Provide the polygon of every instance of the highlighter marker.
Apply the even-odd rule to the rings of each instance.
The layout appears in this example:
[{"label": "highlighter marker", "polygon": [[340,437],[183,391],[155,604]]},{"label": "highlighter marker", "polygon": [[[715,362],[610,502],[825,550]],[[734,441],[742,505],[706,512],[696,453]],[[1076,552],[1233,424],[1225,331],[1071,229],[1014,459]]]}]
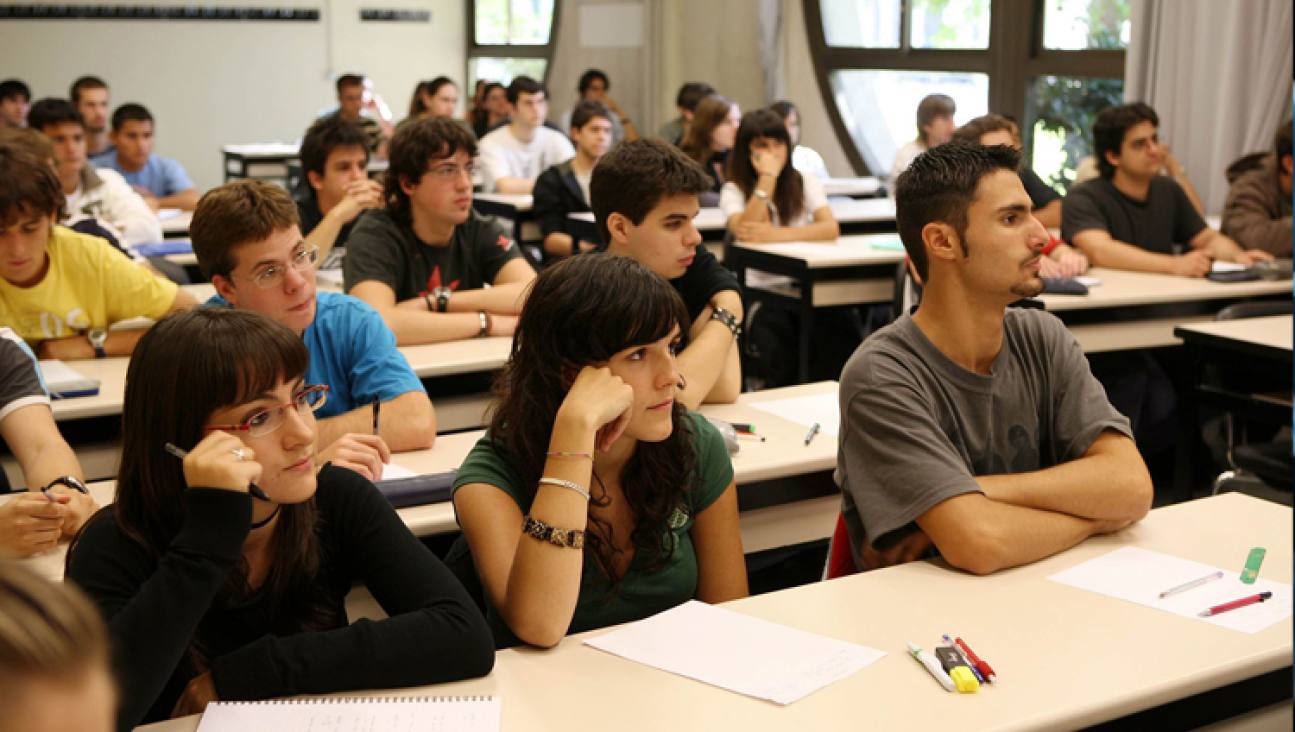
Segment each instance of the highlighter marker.
[{"label": "highlighter marker", "polygon": [[914,643],[908,642],[907,646],[910,655],[926,667],[930,674],[949,692],[955,691],[956,687],[954,682],[941,666],[938,660],[924,651]]}]

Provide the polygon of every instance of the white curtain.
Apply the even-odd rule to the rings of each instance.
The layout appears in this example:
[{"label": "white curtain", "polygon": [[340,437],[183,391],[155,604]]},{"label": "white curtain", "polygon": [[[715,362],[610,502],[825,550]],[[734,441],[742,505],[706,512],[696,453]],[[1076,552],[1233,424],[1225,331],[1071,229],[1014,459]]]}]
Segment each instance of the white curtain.
[{"label": "white curtain", "polygon": [[1156,109],[1161,121],[1160,132],[1184,167],[1210,215],[1220,213],[1229,187],[1223,173],[1228,165],[1244,154],[1271,149],[1276,127],[1291,116],[1293,59],[1292,25],[1295,21],[1292,0],[1130,0],[1132,35],[1126,54],[1125,101],[1144,101]]},{"label": "white curtain", "polygon": [[765,103],[769,104],[787,97],[785,86],[786,45],[785,40],[782,0],[759,0],[758,5],[761,61],[765,85]]}]

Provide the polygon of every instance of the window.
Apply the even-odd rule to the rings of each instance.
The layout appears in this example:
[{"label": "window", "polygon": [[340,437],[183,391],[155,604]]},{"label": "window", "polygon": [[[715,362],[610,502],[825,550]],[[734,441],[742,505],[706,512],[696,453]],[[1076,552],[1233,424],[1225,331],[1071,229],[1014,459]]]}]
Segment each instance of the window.
[{"label": "window", "polygon": [[470,38],[468,79],[473,87],[478,79],[486,79],[507,84],[517,76],[524,75],[540,80],[544,79],[553,50],[552,29],[557,17],[557,0],[473,0],[470,7]]},{"label": "window", "polygon": [[1122,102],[1124,53],[1130,35],[1129,0],[805,0],[806,20],[820,85],[834,126],[856,170],[885,177],[898,147],[915,137],[915,110],[922,97],[937,92],[948,94],[957,102],[957,125],[989,111],[1007,114],[1021,121],[1026,160],[1045,181],[1065,190],[1079,161],[1091,153],[1091,122],[1099,109]]}]

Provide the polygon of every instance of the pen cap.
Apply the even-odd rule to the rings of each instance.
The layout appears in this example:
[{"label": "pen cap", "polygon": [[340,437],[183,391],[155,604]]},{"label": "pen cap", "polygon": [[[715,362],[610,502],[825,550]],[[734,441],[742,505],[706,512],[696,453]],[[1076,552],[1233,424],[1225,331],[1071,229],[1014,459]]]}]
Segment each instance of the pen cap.
[{"label": "pen cap", "polygon": [[1266,554],[1266,549],[1261,547],[1256,547],[1251,550],[1246,561],[1243,571],[1240,576],[1240,582],[1247,584],[1254,584]]}]

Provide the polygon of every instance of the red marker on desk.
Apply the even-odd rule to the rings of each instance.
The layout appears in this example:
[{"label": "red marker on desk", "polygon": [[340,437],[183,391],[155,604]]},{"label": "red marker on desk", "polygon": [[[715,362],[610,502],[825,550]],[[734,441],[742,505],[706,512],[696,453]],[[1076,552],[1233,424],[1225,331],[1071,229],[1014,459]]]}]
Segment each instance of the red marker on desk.
[{"label": "red marker on desk", "polygon": [[1272,592],[1265,591],[1255,595],[1240,599],[1227,603],[1212,607],[1198,614],[1198,617],[1209,617],[1253,604],[1260,603],[1272,597]]},{"label": "red marker on desk", "polygon": [[956,644],[966,657],[986,681],[992,683],[996,683],[996,674],[990,666],[976,655],[964,641],[960,637],[955,640]]}]

